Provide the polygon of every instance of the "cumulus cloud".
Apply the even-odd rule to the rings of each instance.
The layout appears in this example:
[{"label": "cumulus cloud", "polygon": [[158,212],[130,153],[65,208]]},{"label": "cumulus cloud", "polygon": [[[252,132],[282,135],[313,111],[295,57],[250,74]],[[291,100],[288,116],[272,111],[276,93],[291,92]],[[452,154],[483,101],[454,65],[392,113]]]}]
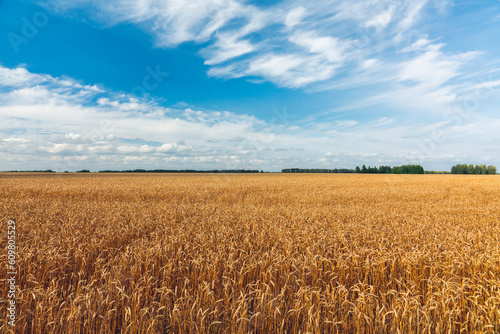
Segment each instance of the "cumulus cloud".
[{"label": "cumulus cloud", "polygon": [[[445,127],[451,140],[442,147],[452,148],[455,140],[463,140],[463,136],[475,136],[485,129],[492,129],[500,124],[498,120],[480,119],[468,126],[441,121],[430,125],[425,123],[401,124],[393,119],[383,118],[373,121],[363,121],[355,119],[321,123],[299,120],[294,124],[291,120],[285,125],[265,122],[252,116],[235,114],[227,111],[202,111],[191,109],[177,110],[166,108],[148,101],[138,101],[130,96],[103,88],[96,90],[91,85],[68,85],[69,78],[62,79],[49,76],[32,74],[25,69],[0,67],[7,78],[18,72],[35,79],[26,80],[23,87],[10,83],[9,79],[0,82],[3,86],[10,85],[10,91],[0,91],[0,158],[3,162],[2,169],[43,169],[50,168],[55,170],[102,169],[145,168],[182,168],[213,169],[254,168],[272,170],[293,166],[302,167],[352,167],[357,163],[367,163],[366,152],[372,152],[373,156],[395,164],[407,162],[409,147],[415,146],[414,141],[429,137],[436,128]],[[14,98],[14,91],[34,87],[46,90],[47,94],[34,99]],[[426,154],[426,159],[440,161],[437,156]],[[324,155],[335,148],[335,156]],[[132,104],[138,108],[121,107]],[[378,160],[374,159],[369,163],[376,164]]]}]

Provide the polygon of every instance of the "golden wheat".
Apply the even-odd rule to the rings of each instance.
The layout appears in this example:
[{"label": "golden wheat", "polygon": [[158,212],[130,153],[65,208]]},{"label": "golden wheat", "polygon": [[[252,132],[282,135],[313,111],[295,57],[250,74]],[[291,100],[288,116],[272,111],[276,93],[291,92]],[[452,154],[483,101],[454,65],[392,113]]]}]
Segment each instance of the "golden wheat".
[{"label": "golden wheat", "polygon": [[[3,227],[9,218],[17,221],[18,271],[17,333],[500,333],[500,178],[495,176],[413,175],[317,175],[257,174],[253,175],[139,174],[60,174],[56,175],[0,174],[0,209]],[[3,332],[12,330],[6,319],[7,284],[1,284],[0,291],[2,320],[0,324]],[[6,277],[7,239],[5,230],[1,236],[2,277]]]}]

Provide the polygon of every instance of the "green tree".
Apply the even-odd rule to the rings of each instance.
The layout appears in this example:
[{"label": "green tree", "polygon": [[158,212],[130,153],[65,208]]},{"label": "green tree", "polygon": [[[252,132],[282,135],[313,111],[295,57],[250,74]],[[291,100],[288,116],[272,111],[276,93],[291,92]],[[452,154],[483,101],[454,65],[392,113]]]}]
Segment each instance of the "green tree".
[{"label": "green tree", "polygon": [[465,164],[457,164],[456,167],[457,174],[467,174],[467,165]]},{"label": "green tree", "polygon": [[485,164],[477,165],[477,163],[474,167],[472,164],[466,165],[468,164],[457,164],[451,168],[451,174],[474,174],[478,175],[487,174],[496,174],[496,167],[492,165],[489,165],[488,168]]},{"label": "green tree", "polygon": [[480,174],[483,175],[487,173],[487,169],[486,165],[482,164],[480,165],[476,165],[476,172],[477,170],[476,174]]},{"label": "green tree", "polygon": [[474,166],[475,165],[469,164],[467,168],[467,174],[474,174],[475,171]]},{"label": "green tree", "polygon": [[389,166],[380,166],[378,170],[378,173],[391,173],[392,168]]},{"label": "green tree", "polygon": [[475,175],[481,174],[481,171],[479,165],[476,164],[474,168],[474,174],[477,174]]},{"label": "green tree", "polygon": [[405,165],[401,166],[392,168],[392,174],[424,174],[424,170],[422,166],[418,165]]}]

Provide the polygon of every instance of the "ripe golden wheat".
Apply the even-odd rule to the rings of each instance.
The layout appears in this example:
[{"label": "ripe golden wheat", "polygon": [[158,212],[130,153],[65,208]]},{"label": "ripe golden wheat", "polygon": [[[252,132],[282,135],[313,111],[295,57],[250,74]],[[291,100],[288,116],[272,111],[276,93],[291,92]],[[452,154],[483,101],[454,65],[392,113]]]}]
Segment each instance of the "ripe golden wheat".
[{"label": "ripe golden wheat", "polygon": [[[2,224],[11,218],[16,220],[19,272],[17,276],[18,294],[16,329],[17,333],[499,333],[500,326],[500,177],[440,175],[297,175],[275,174],[233,175],[160,174],[156,175],[70,174],[60,175],[0,174],[0,209]],[[4,332],[11,330],[6,318],[7,284],[0,284],[0,329]],[[4,227],[0,237],[2,277],[6,276],[7,234]]]}]

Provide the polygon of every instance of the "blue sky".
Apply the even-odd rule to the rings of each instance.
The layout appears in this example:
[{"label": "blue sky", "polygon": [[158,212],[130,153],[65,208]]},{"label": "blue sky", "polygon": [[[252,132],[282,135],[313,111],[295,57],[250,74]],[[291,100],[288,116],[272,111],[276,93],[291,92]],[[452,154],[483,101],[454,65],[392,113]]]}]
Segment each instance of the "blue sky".
[{"label": "blue sky", "polygon": [[392,165],[419,163],[427,169],[448,170],[455,163],[485,163],[499,166],[500,86],[500,1],[397,0],[337,1],[254,1],[220,0],[187,1],[173,0],[72,0],[22,1],[2,0],[0,7],[0,170],[49,168],[60,171],[81,169],[178,168],[211,169],[255,168],[273,171],[291,167],[328,168],[353,168],[357,165]]}]

